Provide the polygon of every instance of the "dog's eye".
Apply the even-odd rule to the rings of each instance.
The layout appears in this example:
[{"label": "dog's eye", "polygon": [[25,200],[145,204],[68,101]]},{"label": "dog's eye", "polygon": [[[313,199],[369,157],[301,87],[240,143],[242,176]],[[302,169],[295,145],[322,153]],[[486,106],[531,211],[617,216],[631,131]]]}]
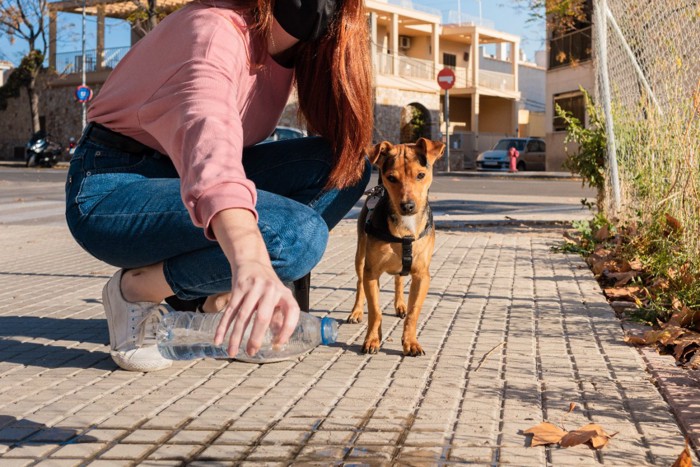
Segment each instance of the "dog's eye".
[{"label": "dog's eye", "polygon": [[394,183],[398,182],[398,180],[395,176],[391,175],[389,175],[388,177],[387,175],[387,180],[392,183]]},{"label": "dog's eye", "polygon": [[426,174],[424,173],[420,173],[417,175],[417,179],[420,180],[424,179]]}]

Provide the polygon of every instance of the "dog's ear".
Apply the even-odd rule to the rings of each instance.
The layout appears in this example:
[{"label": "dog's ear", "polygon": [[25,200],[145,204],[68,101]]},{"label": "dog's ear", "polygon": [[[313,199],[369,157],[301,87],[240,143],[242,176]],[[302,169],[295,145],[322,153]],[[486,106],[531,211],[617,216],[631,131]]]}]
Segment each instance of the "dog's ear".
[{"label": "dog's ear", "polygon": [[420,138],[416,143],[416,147],[423,152],[427,160],[428,164],[432,165],[435,161],[442,157],[446,147],[444,143],[437,141],[430,140],[425,138]]},{"label": "dog's ear", "polygon": [[387,154],[393,148],[392,144],[384,140],[383,142],[376,144],[373,149],[369,154],[369,159],[372,164],[379,166],[382,156]]}]

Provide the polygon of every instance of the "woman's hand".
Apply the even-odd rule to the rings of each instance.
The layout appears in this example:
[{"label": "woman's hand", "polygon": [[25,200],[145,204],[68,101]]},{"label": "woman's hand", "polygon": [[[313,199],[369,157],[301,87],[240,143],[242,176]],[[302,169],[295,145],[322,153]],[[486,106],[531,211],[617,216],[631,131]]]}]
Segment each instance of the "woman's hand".
[{"label": "woman's hand", "polygon": [[232,326],[232,331],[229,341],[228,352],[231,357],[236,356],[244,332],[254,313],[255,317],[245,352],[252,356],[258,351],[274,314],[275,318],[275,329],[279,329],[273,344],[281,345],[286,343],[296,327],[300,312],[299,307],[290,289],[284,286],[277,276],[270,262],[268,252],[252,213],[244,209],[227,209],[216,214],[211,221],[212,230],[231,265],[232,281],[230,301],[223,311],[223,315],[215,334],[214,343],[218,345],[222,344],[228,329]]}]

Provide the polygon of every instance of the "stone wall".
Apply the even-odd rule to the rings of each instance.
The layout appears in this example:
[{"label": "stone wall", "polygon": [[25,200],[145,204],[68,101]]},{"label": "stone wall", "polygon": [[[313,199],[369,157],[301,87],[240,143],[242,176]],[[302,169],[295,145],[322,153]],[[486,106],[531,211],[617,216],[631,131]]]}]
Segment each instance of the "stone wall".
[{"label": "stone wall", "polygon": [[430,124],[429,134],[432,139],[438,139],[440,119],[440,102],[438,93],[426,93],[389,88],[377,88],[375,92],[375,119],[374,142],[386,141],[399,142],[401,135],[401,122],[402,110],[411,103],[419,103],[430,112]]},{"label": "stone wall", "polygon": [[[70,137],[79,138],[82,130],[82,106],[74,99],[75,83],[53,79],[50,85],[41,79],[38,85],[41,89],[39,114],[45,123],[45,129],[53,140],[67,146]],[[23,158],[23,149],[32,134],[31,119],[29,103],[26,91],[22,90],[19,97],[8,100],[8,108],[4,111],[0,111],[0,160],[14,160]],[[101,84],[89,83],[95,93],[99,90]]]}]

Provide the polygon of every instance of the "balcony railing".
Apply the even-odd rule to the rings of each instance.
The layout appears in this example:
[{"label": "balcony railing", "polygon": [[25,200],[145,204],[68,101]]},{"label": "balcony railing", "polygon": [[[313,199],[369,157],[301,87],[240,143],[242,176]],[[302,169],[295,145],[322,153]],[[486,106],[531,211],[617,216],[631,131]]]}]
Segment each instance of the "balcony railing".
[{"label": "balcony railing", "polygon": [[[118,48],[112,48],[104,49],[101,59],[101,66],[98,68],[98,61],[97,50],[86,50],[85,57],[85,72],[93,72],[99,69],[113,69],[124,56],[129,51],[130,47],[120,47]],[[75,73],[82,73],[82,51],[60,53],[56,53],[56,71],[60,73],[70,74]]]},{"label": "balcony railing", "polygon": [[[398,61],[398,70],[397,75],[404,78],[415,79],[435,80],[437,75],[433,62],[428,60],[419,59],[403,56],[399,56]],[[479,86],[495,90],[513,92],[517,91],[514,75],[486,70],[479,70]],[[394,56],[380,51],[376,56],[377,74],[393,76]],[[456,76],[455,89],[472,87],[474,85],[467,68],[461,67],[453,67]],[[439,64],[439,69],[443,66]]]},{"label": "balcony railing", "polygon": [[579,62],[590,60],[592,56],[592,27],[582,29],[555,38],[551,38],[549,42],[550,47],[549,60],[549,69],[567,66]]},{"label": "balcony railing", "polygon": [[405,8],[410,9],[427,13],[437,16],[441,16],[441,10],[428,6],[416,3],[411,0],[388,0],[387,3],[393,4]]},{"label": "balcony railing", "polygon": [[[399,56],[397,75],[406,78],[413,79],[436,80],[437,73],[433,61],[403,56]],[[93,72],[99,69],[113,69],[128,51],[129,47],[104,49],[101,67],[97,66],[98,59],[96,50],[86,50],[85,72]],[[485,70],[479,70],[479,86],[504,91],[517,91],[513,75]],[[59,73],[82,73],[82,52],[67,52],[56,54],[56,68]],[[376,52],[376,74],[389,76],[394,75],[394,56],[383,52]],[[465,88],[474,86],[466,68],[461,67],[455,67],[456,80],[455,88]]]},{"label": "balcony railing", "polygon": [[479,70],[479,86],[485,87],[491,89],[503,91],[517,91],[515,84],[514,76],[515,75],[485,70]]},{"label": "balcony railing", "polygon": [[[405,78],[433,80],[437,76],[433,61],[419,59],[403,56],[399,56],[398,61],[398,75]],[[383,52],[377,53],[377,73],[384,75],[393,75],[393,63],[394,56]]]},{"label": "balcony railing", "polygon": [[453,70],[455,73],[456,78],[454,88],[463,88],[472,87],[473,85],[471,77],[468,73],[467,68],[463,67],[454,67]]}]

